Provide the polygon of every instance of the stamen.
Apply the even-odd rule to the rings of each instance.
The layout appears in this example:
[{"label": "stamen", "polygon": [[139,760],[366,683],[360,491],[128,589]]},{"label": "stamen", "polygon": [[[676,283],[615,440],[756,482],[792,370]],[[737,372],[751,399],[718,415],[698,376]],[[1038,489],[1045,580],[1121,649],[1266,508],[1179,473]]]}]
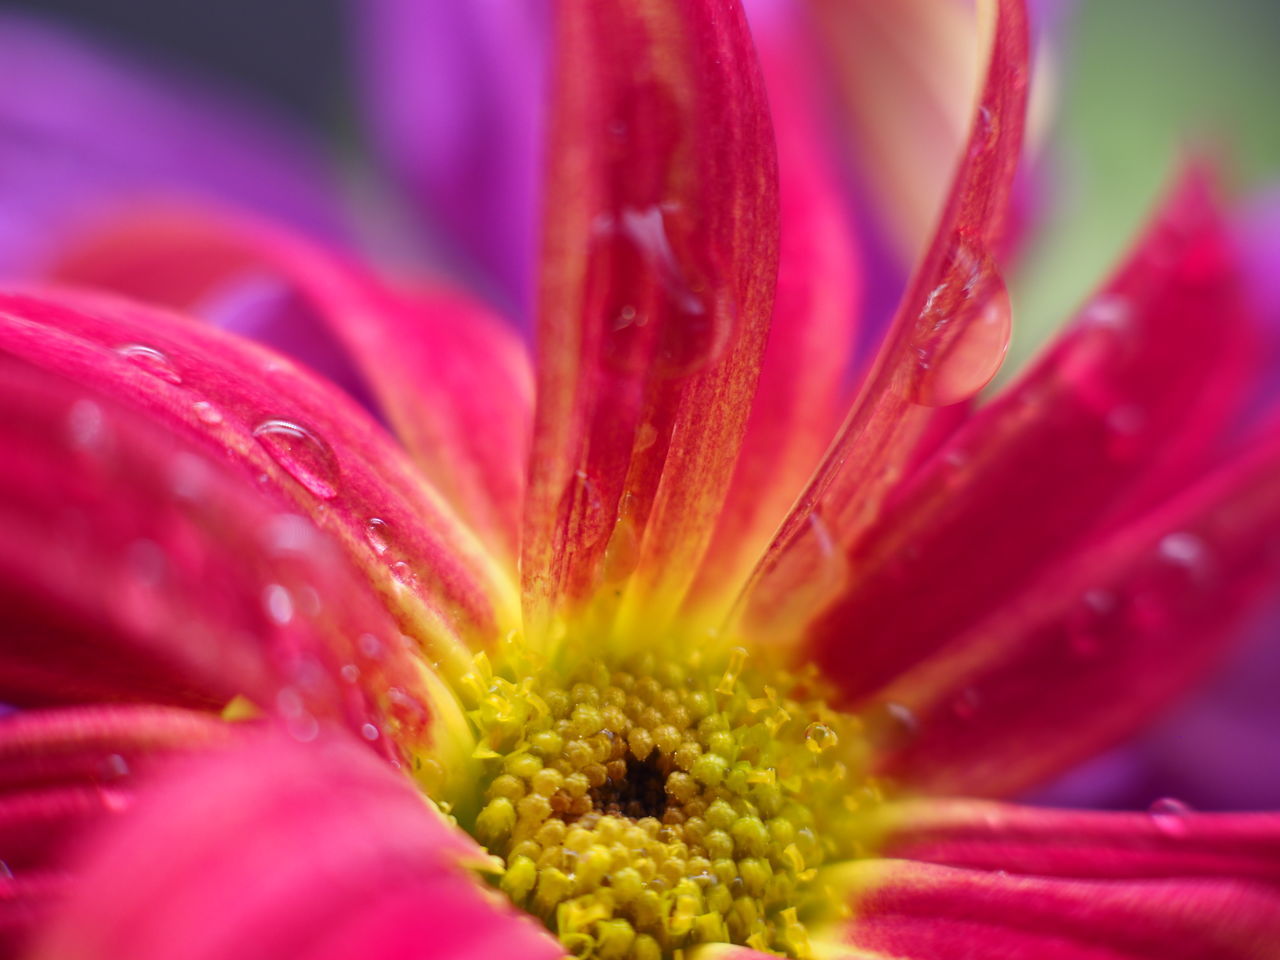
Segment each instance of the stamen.
[{"label": "stamen", "polygon": [[642,655],[619,663],[535,664],[527,653],[507,649],[492,666],[482,655],[461,685],[478,742],[474,756],[485,768],[475,803],[454,805],[458,821],[506,865],[498,884],[513,901],[541,918],[575,956],[622,960],[657,960],[700,942],[732,942],[799,958],[811,956],[804,920],[811,882],[821,864],[850,857],[858,848],[857,829],[845,797],[865,780],[851,772],[851,752],[842,749],[841,727],[853,732],[857,722],[831,710],[797,678],[753,669],[745,650],[737,647],[713,663],[696,652],[683,660]]}]

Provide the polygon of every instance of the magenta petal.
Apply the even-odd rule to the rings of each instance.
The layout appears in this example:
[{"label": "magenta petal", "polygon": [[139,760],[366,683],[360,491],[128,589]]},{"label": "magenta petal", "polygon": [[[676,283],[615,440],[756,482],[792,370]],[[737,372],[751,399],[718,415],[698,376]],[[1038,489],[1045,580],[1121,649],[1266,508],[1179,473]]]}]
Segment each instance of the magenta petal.
[{"label": "magenta petal", "polygon": [[0,273],[28,269],[54,249],[60,229],[137,194],[193,194],[213,197],[280,217],[312,232],[334,237],[342,232],[332,184],[321,155],[281,119],[258,112],[182,78],[153,73],[34,20],[7,13],[0,17],[0,55],[10,76],[22,78],[0,90]]},{"label": "magenta petal", "polygon": [[[503,956],[531,960],[559,957],[563,950],[546,932],[487,893],[467,867],[485,861],[481,848],[437,814],[403,777],[344,736],[324,730],[316,742],[303,746],[283,737],[263,736],[239,749],[184,764],[140,799],[137,810],[87,851],[83,871],[31,956],[53,960],[151,960],[235,958],[239,960],[319,960],[342,956],[369,958],[471,958],[500,941]],[[334,953],[339,944],[351,944],[351,953]]]}]

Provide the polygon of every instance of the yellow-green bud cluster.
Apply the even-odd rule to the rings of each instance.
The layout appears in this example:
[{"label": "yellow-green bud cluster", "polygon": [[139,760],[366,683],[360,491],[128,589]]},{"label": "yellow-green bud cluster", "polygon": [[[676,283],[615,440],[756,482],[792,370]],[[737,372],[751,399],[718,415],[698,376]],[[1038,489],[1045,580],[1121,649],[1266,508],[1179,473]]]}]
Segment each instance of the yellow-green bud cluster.
[{"label": "yellow-green bud cluster", "polygon": [[514,902],[542,918],[575,956],[620,960],[658,960],[694,943],[731,942],[801,958],[810,955],[803,919],[807,889],[820,864],[856,853],[851,797],[861,780],[852,769],[845,719],[800,693],[795,679],[776,675],[769,684],[747,667],[745,651],[736,649],[715,659],[695,653],[680,660],[643,655],[621,663],[530,664],[524,654],[492,667],[482,655],[462,684],[479,745],[475,754],[485,769],[473,816],[460,815],[465,827],[506,865],[499,884]]}]

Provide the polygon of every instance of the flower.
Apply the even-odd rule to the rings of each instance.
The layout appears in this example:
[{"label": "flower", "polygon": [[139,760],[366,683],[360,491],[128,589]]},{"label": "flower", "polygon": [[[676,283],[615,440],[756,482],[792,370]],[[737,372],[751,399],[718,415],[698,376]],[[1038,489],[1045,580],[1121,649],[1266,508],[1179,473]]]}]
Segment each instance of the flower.
[{"label": "flower", "polygon": [[[558,10],[536,370],[513,329],[458,292],[392,285],[310,239],[262,221],[142,204],[59,249],[46,284],[0,294],[1,437],[11,457],[0,502],[3,699],[19,709],[0,723],[7,934],[37,957],[484,957],[722,955],[1267,957],[1276,938],[1277,818],[1271,814],[1197,815],[1172,801],[1133,815],[1033,810],[997,802],[1118,738],[1192,681],[1275,578],[1280,445],[1273,421],[1225,456],[1251,368],[1254,332],[1206,173],[1191,169],[1131,256],[1056,346],[984,408],[970,407],[1003,358],[1011,317],[998,263],[1026,107],[1027,45],[1023,4],[996,3],[988,66],[954,181],[894,323],[850,402],[843,377],[853,338],[839,184],[825,159],[797,77],[769,58],[768,92],[738,3],[655,0],[641,4],[563,4]],[[245,276],[286,280],[277,309],[313,317],[351,354],[403,447],[352,398],[277,352],[166,310],[206,314],[243,290]]]}]

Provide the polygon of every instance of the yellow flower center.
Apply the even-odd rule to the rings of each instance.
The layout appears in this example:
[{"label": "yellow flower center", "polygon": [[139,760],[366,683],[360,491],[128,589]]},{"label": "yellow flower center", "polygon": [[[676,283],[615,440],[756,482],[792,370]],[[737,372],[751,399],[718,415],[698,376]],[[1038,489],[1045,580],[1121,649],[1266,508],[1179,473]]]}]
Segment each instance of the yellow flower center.
[{"label": "yellow flower center", "polygon": [[860,855],[858,820],[877,793],[863,775],[857,721],[826,708],[813,679],[753,669],[742,649],[719,654],[639,655],[608,662],[602,658],[537,664],[527,651],[507,651],[492,668],[483,654],[461,684],[480,764],[471,797],[452,804],[452,813],[505,867],[498,883],[513,901],[542,919],[576,957],[657,960],[699,943],[731,942],[798,958],[810,956],[805,920],[825,898],[815,881],[821,865]]}]

